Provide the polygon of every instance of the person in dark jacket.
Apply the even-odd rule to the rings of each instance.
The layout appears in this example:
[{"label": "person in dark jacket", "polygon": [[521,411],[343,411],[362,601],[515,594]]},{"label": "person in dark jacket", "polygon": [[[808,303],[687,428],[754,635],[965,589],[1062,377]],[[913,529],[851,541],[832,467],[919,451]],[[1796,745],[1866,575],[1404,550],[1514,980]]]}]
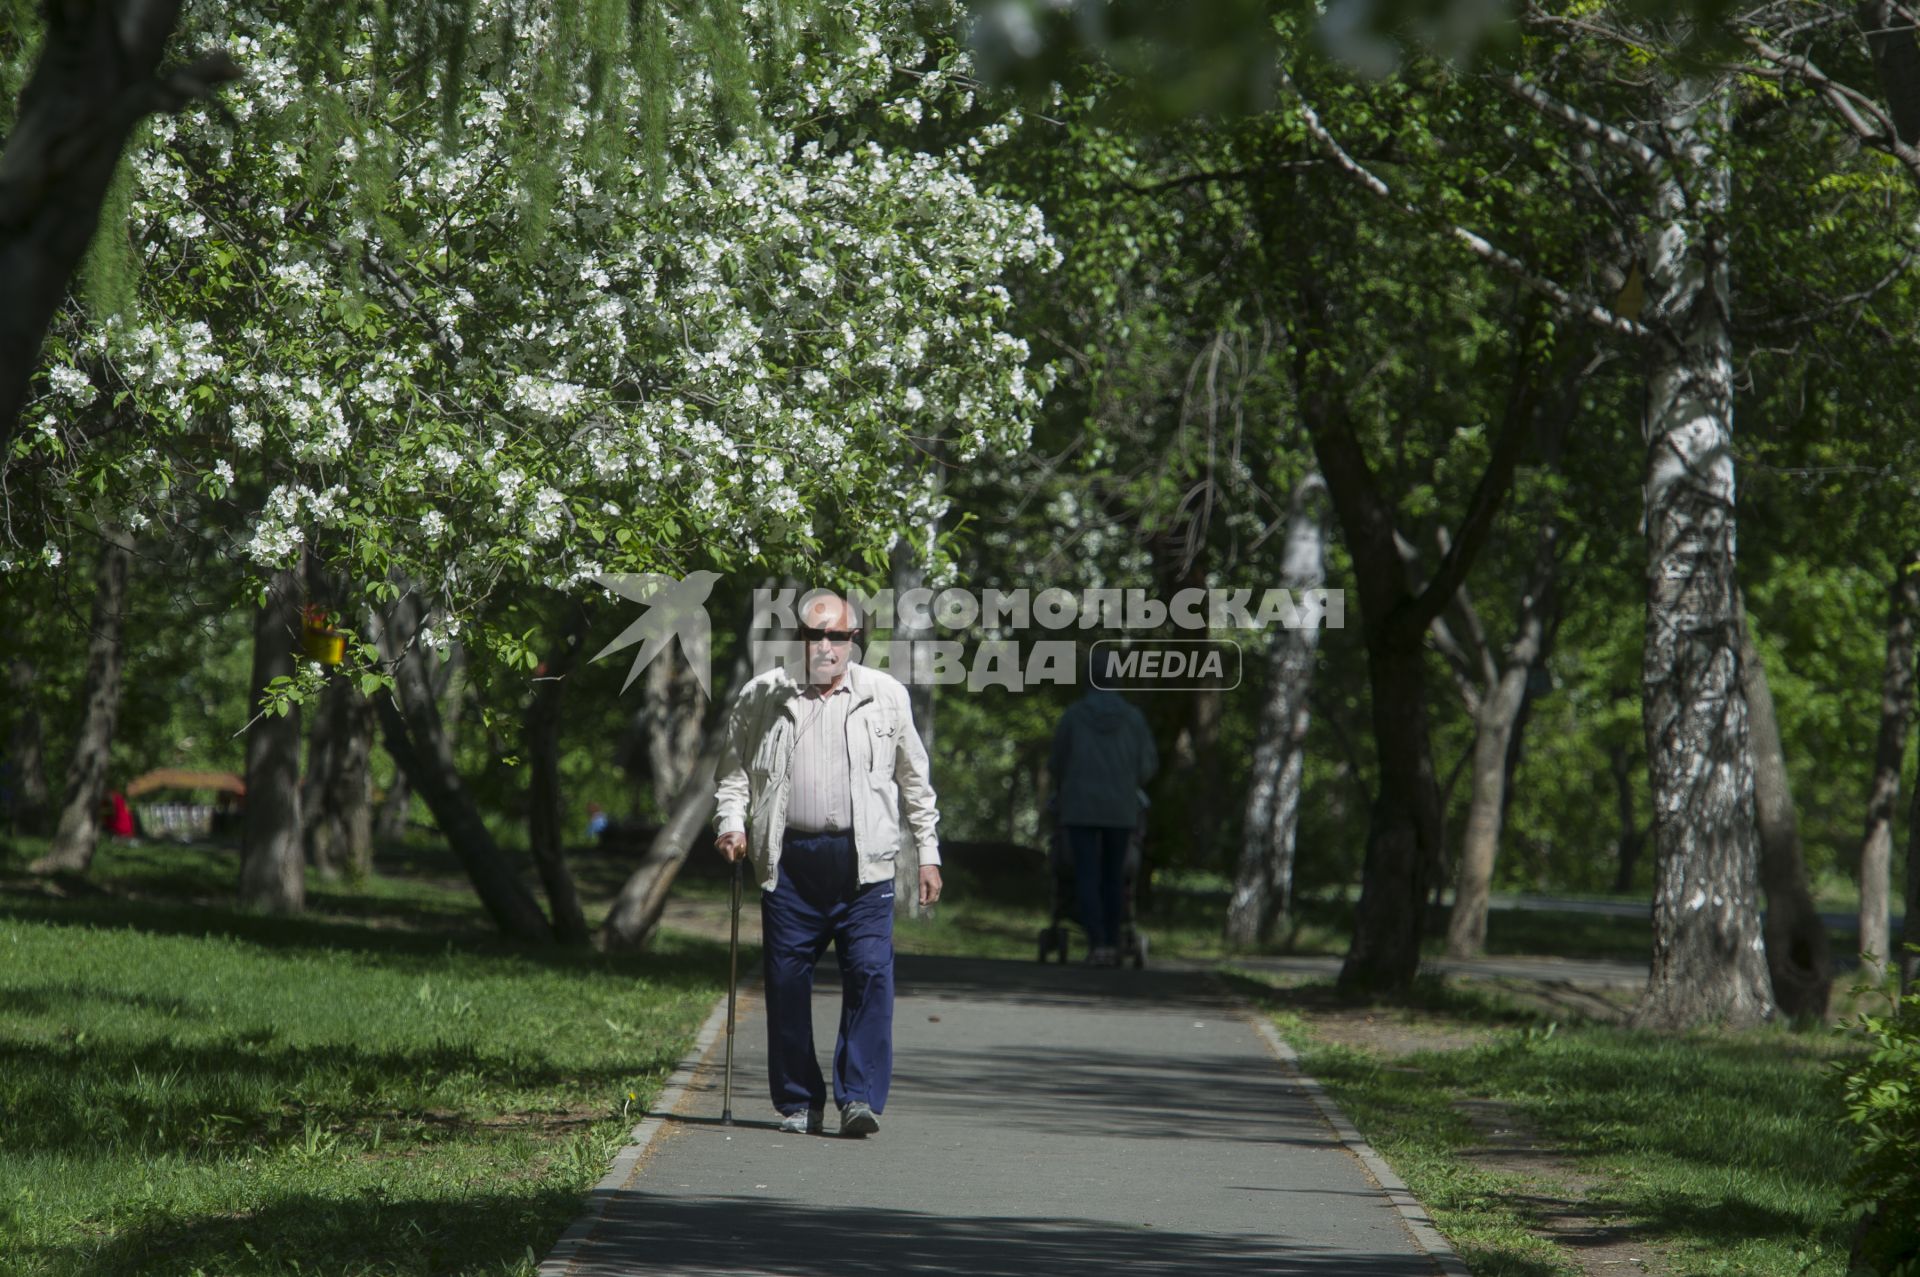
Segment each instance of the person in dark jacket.
[{"label": "person in dark jacket", "polygon": [[[1052,739],[1051,764],[1058,804],[1057,818],[1064,830],[1073,861],[1080,919],[1088,934],[1090,964],[1118,965],[1119,931],[1124,910],[1124,866],[1129,842],[1140,815],[1140,790],[1158,769],[1158,754],[1144,715],[1118,693],[1094,686],[1063,713]],[[1110,662],[1114,653],[1105,650],[1098,654]]]}]

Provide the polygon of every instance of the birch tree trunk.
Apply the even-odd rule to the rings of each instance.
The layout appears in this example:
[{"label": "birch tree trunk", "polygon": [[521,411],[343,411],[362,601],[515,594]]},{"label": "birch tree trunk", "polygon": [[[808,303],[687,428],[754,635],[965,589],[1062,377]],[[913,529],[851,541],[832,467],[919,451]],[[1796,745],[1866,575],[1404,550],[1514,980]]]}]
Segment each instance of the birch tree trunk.
[{"label": "birch tree trunk", "polygon": [[1656,877],[1651,978],[1635,1019],[1651,1027],[1756,1023],[1772,1015],[1759,919],[1753,773],[1745,698],[1739,686],[1739,638],[1735,606],[1735,482],[1732,443],[1733,396],[1726,233],[1731,181],[1722,146],[1730,115],[1726,81],[1683,81],[1671,87],[1664,127],[1666,157],[1656,178],[1651,232],[1646,247],[1648,324],[1654,331],[1644,432],[1647,458],[1644,501],[1648,554],[1643,710],[1652,795]]},{"label": "birch tree trunk", "polygon": [[1766,960],[1774,1001],[1780,1012],[1794,1019],[1823,1020],[1829,1003],[1832,981],[1830,942],[1808,884],[1797,821],[1775,710],[1760,653],[1747,625],[1743,601],[1738,599],[1740,620],[1742,689],[1749,706],[1755,781],[1755,801],[1761,880],[1767,904],[1764,926]]},{"label": "birch tree trunk", "polygon": [[84,709],[66,777],[63,803],[53,841],[46,855],[30,865],[30,872],[85,874],[90,867],[99,839],[99,815],[106,792],[110,750],[121,700],[124,657],[122,630],[131,553],[131,538],[118,528],[101,528],[102,544],[96,571],[83,695]]},{"label": "birch tree trunk", "polygon": [[[1289,926],[1306,735],[1310,722],[1310,701],[1319,630],[1314,627],[1278,630],[1270,642],[1268,694],[1258,723],[1235,883],[1225,923],[1225,940],[1236,948],[1252,948]],[[1302,480],[1293,493],[1282,563],[1282,587],[1295,593],[1321,587],[1325,578],[1325,482],[1316,471]]]},{"label": "birch tree trunk", "polygon": [[243,907],[288,915],[304,910],[304,864],[301,834],[300,797],[301,732],[298,706],[277,717],[258,710],[265,690],[275,678],[290,677],[295,670],[295,649],[300,634],[300,584],[296,573],[282,569],[271,576],[264,603],[256,611],[248,707],[252,716],[246,732],[246,798],[238,897]]},{"label": "birch tree trunk", "polygon": [[1920,556],[1910,553],[1901,560],[1890,590],[1881,714],[1860,859],[1859,948],[1862,976],[1877,984],[1883,978],[1892,950],[1889,943],[1889,903],[1894,811],[1911,715],[1914,678],[1914,630],[1916,614],[1920,614]]},{"label": "birch tree trunk", "polygon": [[418,597],[409,590],[373,620],[382,656],[393,665],[396,695],[379,699],[377,709],[389,752],[428,805],[439,828],[462,863],[484,906],[505,935],[518,940],[550,942],[554,935],[537,902],[503,855],[460,777],[435,699],[426,655],[415,642],[422,618]]},{"label": "birch tree trunk", "polygon": [[528,827],[530,848],[546,894],[556,936],[565,945],[586,945],[591,937],[564,853],[564,829],[559,771],[559,733],[566,682],[576,666],[586,629],[586,609],[572,603],[555,652],[544,664],[544,677],[536,680],[523,727],[526,752],[529,764]]}]

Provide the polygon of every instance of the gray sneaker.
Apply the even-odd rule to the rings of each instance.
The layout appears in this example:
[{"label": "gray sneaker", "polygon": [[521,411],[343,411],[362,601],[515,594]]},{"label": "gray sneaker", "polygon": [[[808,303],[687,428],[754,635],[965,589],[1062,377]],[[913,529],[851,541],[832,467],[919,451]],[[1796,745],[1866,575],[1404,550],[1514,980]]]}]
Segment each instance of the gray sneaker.
[{"label": "gray sneaker", "polygon": [[854,1101],[845,1106],[841,1112],[840,1135],[844,1137],[863,1137],[877,1131],[879,1124],[876,1116],[866,1102]]},{"label": "gray sneaker", "polygon": [[815,1108],[784,1114],[778,1128],[783,1133],[818,1134],[824,1130],[823,1110]]}]

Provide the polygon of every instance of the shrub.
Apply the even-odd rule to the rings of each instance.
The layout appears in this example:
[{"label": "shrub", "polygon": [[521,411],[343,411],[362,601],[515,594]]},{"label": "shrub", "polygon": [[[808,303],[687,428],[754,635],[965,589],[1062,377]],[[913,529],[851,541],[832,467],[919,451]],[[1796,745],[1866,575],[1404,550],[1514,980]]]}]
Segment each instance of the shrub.
[{"label": "shrub", "polygon": [[1890,1277],[1920,1277],[1920,983],[1894,998],[1886,1014],[1863,1014],[1846,1026],[1861,1032],[1871,1045],[1867,1056],[1844,1072],[1844,1095],[1848,1118],[1856,1131],[1857,1157],[1850,1184],[1851,1204],[1865,1211],[1856,1240],[1852,1269]]}]

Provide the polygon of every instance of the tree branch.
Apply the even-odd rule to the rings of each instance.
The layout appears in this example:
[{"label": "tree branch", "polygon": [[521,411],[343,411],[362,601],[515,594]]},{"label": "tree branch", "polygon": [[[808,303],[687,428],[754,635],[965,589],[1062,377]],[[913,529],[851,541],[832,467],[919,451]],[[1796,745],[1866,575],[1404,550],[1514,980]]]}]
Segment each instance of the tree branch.
[{"label": "tree branch", "polygon": [[208,52],[173,72],[159,72],[165,47],[178,22],[181,0],[120,0],[116,3],[55,0],[44,5],[45,35],[14,126],[0,155],[0,458],[8,454],[48,326],[66,296],[72,276],[95,233],[106,192],[135,125],[149,113],[178,110],[242,74],[225,52]]},{"label": "tree branch", "polygon": [[1644,173],[1653,173],[1662,165],[1664,157],[1652,147],[1615,126],[1590,115],[1569,103],[1559,100],[1517,73],[1511,73],[1499,81],[1509,93],[1538,113],[1605,144],[1629,160]]},{"label": "tree branch", "polygon": [[[1595,300],[1587,298],[1535,273],[1526,263],[1472,231],[1456,224],[1448,224],[1445,231],[1476,255],[1519,281],[1524,287],[1550,300],[1555,306],[1614,335],[1638,339],[1650,336],[1652,331],[1635,320],[1622,316]],[[1427,220],[1417,208],[1395,196],[1386,183],[1352,157],[1329,132],[1310,103],[1283,71],[1280,77],[1285,86],[1293,90],[1309,132],[1326,149],[1338,168],[1363,189],[1418,219]]]},{"label": "tree branch", "polygon": [[1502,424],[1455,540],[1449,547],[1434,576],[1411,603],[1404,623],[1427,628],[1459,591],[1468,570],[1491,531],[1492,525],[1511,485],[1513,473],[1532,432],[1538,389],[1529,352],[1534,326],[1528,322],[1517,336],[1513,379]]},{"label": "tree branch", "polygon": [[1859,139],[1891,155],[1903,165],[1916,182],[1920,182],[1920,150],[1902,140],[1893,120],[1881,106],[1867,94],[1834,80],[1807,57],[1785,51],[1756,36],[1749,35],[1744,39],[1747,46],[1776,69],[1774,75],[1781,78],[1794,78],[1814,88]]}]

